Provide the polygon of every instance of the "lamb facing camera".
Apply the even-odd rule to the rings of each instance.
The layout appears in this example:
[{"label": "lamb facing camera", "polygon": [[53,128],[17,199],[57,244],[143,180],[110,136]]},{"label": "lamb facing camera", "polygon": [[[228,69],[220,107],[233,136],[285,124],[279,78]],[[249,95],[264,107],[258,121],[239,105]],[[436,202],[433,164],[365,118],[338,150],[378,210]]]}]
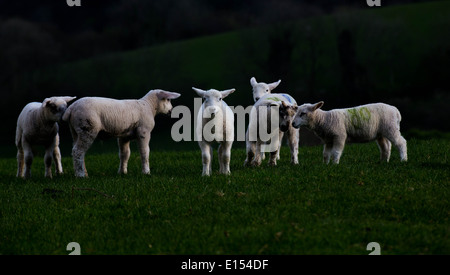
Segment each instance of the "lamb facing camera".
[{"label": "lamb facing camera", "polygon": [[231,173],[230,169],[231,149],[234,139],[234,114],[230,107],[225,103],[224,98],[235,91],[235,89],[231,89],[223,91],[212,89],[206,91],[193,87],[193,90],[204,99],[204,101],[197,115],[197,124],[196,133],[198,140],[199,146],[202,152],[202,163],[203,165],[202,176],[209,176],[212,172],[212,160],[213,152],[212,146],[214,142],[218,142],[219,144],[218,155],[220,168],[219,173],[227,175]]},{"label": "lamb facing camera", "polygon": [[45,147],[45,154],[44,158],[45,166],[45,177],[52,177],[51,165],[54,160],[57,174],[63,174],[63,169],[61,163],[61,156],[59,146],[59,127],[58,123],[63,115],[67,108],[67,104],[77,97],[51,97],[45,99],[42,103],[34,102],[27,104],[19,115],[17,123],[15,143],[18,149],[17,158],[18,166],[17,177],[26,178],[31,178],[31,167],[33,160],[33,147],[37,145],[41,145]]}]

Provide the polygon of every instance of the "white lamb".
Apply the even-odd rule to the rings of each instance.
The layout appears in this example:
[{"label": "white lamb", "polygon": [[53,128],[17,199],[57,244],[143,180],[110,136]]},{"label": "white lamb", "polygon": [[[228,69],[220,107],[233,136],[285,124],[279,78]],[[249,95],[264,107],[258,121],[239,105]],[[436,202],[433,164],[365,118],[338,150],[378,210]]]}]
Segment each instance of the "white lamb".
[{"label": "white lamb", "polygon": [[[298,164],[298,155],[299,129],[293,128],[291,123],[296,113],[297,105],[293,98],[289,99],[291,103],[287,103],[285,95],[277,94],[266,94],[257,101],[251,110],[249,125],[246,134],[246,148],[247,156],[243,166],[259,166],[263,158],[265,149],[262,148],[262,145],[270,143],[269,147],[270,155],[269,165],[276,166],[276,161],[279,157],[280,146],[284,132],[287,132],[288,139],[288,143],[291,153],[291,164]],[[263,138],[260,133],[268,134],[270,141]]]},{"label": "white lamb", "polygon": [[[267,98],[267,95],[272,94],[272,90],[273,90],[278,87],[281,82],[281,80],[276,81],[278,82],[269,83],[269,84],[262,82],[257,82],[257,81],[254,76],[250,79],[250,83],[252,87],[253,98],[255,103],[260,99],[264,97]],[[275,95],[279,95],[282,96],[282,100],[287,102],[290,104],[296,104],[296,102],[293,97],[288,94],[282,93],[278,93]],[[280,158],[280,149],[282,144],[282,140],[284,133],[282,132],[281,131],[280,136],[279,148],[277,152],[276,159],[279,160]],[[263,161],[265,158],[265,154],[261,153],[261,157]],[[297,142],[299,138],[298,136],[297,140]],[[278,101],[278,99],[274,100]]]},{"label": "white lamb", "polygon": [[41,103],[35,102],[27,104],[19,115],[17,123],[15,143],[18,149],[17,158],[18,166],[17,177],[28,178],[31,176],[31,167],[33,159],[33,149],[34,145],[41,145],[45,146],[45,154],[44,158],[45,166],[45,177],[52,177],[51,166],[54,160],[57,174],[63,174],[63,169],[61,163],[61,156],[59,146],[59,127],[58,123],[66,110],[68,103],[77,97],[52,97],[46,99]]},{"label": "white lamb", "polygon": [[407,161],[407,149],[406,140],[401,136],[400,127],[401,115],[396,107],[382,103],[364,105],[352,108],[324,111],[320,109],[325,102],[320,102],[315,104],[306,104],[299,106],[298,110],[293,122],[293,127],[306,127],[312,130],[324,142],[323,159],[325,163],[329,163],[331,158],[334,163],[338,164],[346,142],[367,142],[376,140],[381,153],[381,159],[388,162],[391,154],[391,142],[399,149],[401,161]]},{"label": "white lamb", "polygon": [[74,146],[72,152],[75,174],[78,177],[87,177],[88,175],[84,160],[85,154],[92,144],[99,133],[118,138],[120,164],[118,172],[126,175],[128,162],[130,155],[130,140],[137,139],[141,157],[142,173],[146,174],[150,174],[149,160],[149,145],[151,133],[155,125],[154,117],[159,113],[167,114],[171,112],[172,108],[171,99],[179,98],[180,94],[159,90],[152,90],[139,100],[119,100],[107,98],[95,97],[86,97],[77,101],[69,107],[63,117],[63,120],[69,122],[70,127],[74,142]]},{"label": "white lamb", "polygon": [[204,99],[204,101],[198,113],[197,118],[196,134],[199,141],[198,142],[202,152],[202,159],[203,167],[202,176],[209,176],[212,172],[212,155],[213,157],[212,144],[214,141],[220,143],[218,151],[219,162],[220,168],[219,172],[222,174],[231,174],[230,169],[231,149],[234,139],[234,114],[230,107],[222,99],[235,91],[235,89],[231,89],[223,91],[219,91],[212,89],[206,91],[193,87],[193,90]]}]

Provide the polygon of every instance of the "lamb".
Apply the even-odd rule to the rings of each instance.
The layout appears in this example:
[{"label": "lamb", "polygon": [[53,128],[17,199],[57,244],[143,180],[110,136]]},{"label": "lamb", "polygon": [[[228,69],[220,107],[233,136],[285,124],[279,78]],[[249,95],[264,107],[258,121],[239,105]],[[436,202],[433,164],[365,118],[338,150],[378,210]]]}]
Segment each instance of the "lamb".
[{"label": "lamb", "polygon": [[[272,89],[273,90],[278,87],[281,82],[281,79],[276,82],[271,83],[267,84],[263,82],[257,82],[257,81],[254,76],[250,79],[250,83],[252,87],[253,96],[254,102],[257,102],[259,99],[272,93]],[[283,94],[277,94],[275,95],[280,95],[285,98],[283,100],[288,102],[291,104],[296,104],[296,102],[293,97],[287,94],[281,93]],[[277,152],[276,159],[279,160],[280,158],[280,151],[282,143],[282,139],[284,134],[283,132],[280,132],[280,138],[279,147]],[[261,157],[263,161],[265,157],[265,156],[264,152],[261,152]],[[279,100],[275,98],[275,101]]]},{"label": "lamb", "polygon": [[36,145],[43,145],[45,148],[45,154],[44,158],[45,166],[45,177],[52,178],[51,166],[54,160],[57,174],[63,174],[63,169],[61,163],[61,155],[59,147],[59,127],[58,123],[63,115],[67,108],[67,104],[77,97],[54,97],[46,98],[42,103],[34,102],[27,104],[20,113],[17,123],[15,143],[18,149],[17,158],[18,166],[17,177],[26,178],[31,178],[31,167],[33,160],[33,147]]},{"label": "lamb", "polygon": [[234,140],[234,114],[230,107],[222,100],[236,90],[234,89],[220,91],[212,89],[206,91],[193,87],[193,90],[204,99],[204,101],[198,113],[197,118],[196,134],[198,139],[199,146],[202,152],[202,161],[203,165],[202,176],[209,176],[212,172],[212,155],[213,157],[212,144],[214,141],[220,143],[218,151],[219,163],[220,166],[219,173],[227,175],[231,173],[230,170],[231,148]]},{"label": "lamb", "polygon": [[367,142],[376,140],[381,154],[381,160],[388,162],[390,158],[392,142],[398,148],[401,161],[407,161],[407,151],[406,140],[401,136],[400,127],[401,115],[396,107],[382,103],[369,104],[345,109],[336,109],[328,111],[324,111],[320,109],[324,105],[324,101],[314,104],[305,104],[300,106],[294,118],[293,126],[297,128],[304,126],[312,130],[324,143],[323,158],[324,162],[329,163],[331,158],[334,164],[338,164],[346,142]]},{"label": "lamb", "polygon": [[87,151],[99,134],[109,136],[116,137],[118,141],[120,162],[118,174],[127,174],[127,168],[130,155],[130,140],[137,139],[139,149],[141,158],[142,174],[150,174],[149,159],[149,145],[151,133],[155,125],[154,117],[158,114],[169,114],[172,109],[171,99],[179,98],[180,94],[161,90],[151,90],[143,98],[136,100],[118,100],[109,98],[93,97],[87,97],[80,99],[69,107],[63,117],[63,120],[68,122],[74,142],[72,151],[73,163],[76,177],[87,177],[88,175],[85,165],[84,157]]},{"label": "lamb", "polygon": [[[261,133],[268,133],[266,128],[269,124],[271,129],[270,146],[269,151],[271,152],[270,156],[269,165],[275,166],[279,155],[280,145],[284,132],[288,132],[288,143],[291,153],[291,164],[298,164],[298,154],[299,130],[292,127],[292,121],[298,108],[295,100],[291,99],[292,103],[287,103],[285,97],[280,94],[267,94],[258,100],[252,108],[250,115],[250,120],[246,135],[246,146],[247,156],[243,166],[260,166],[265,149],[264,150],[261,146],[269,141],[261,136]],[[271,114],[276,111],[275,115]],[[260,129],[258,134],[258,127]]]}]

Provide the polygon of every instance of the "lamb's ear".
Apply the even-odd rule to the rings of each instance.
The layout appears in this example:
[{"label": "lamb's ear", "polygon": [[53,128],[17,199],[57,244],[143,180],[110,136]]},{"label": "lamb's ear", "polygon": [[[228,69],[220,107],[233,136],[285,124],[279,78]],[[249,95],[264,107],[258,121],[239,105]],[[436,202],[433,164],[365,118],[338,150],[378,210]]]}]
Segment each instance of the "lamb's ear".
[{"label": "lamb's ear", "polygon": [[47,107],[48,103],[52,102],[51,101],[51,98],[47,98],[43,100],[45,101],[42,102],[42,107]]},{"label": "lamb's ear", "polygon": [[191,88],[201,97],[203,97],[206,91],[193,87]]},{"label": "lamb's ear", "polygon": [[255,77],[253,77],[250,79],[250,83],[252,87],[253,86],[257,85],[257,81],[256,81]]},{"label": "lamb's ear", "polygon": [[173,99],[177,98],[181,96],[181,94],[172,92],[163,91],[160,91],[157,93],[157,97],[159,100],[164,99]]},{"label": "lamb's ear", "polygon": [[270,90],[272,90],[276,88],[281,82],[281,80],[279,80],[279,81],[268,84]]},{"label": "lamb's ear", "polygon": [[78,97],[74,96],[76,97],[66,96],[64,97],[60,97],[65,101],[67,102],[65,103],[68,103],[76,99]]},{"label": "lamb's ear", "polygon": [[322,107],[324,103],[325,102],[321,101],[317,103],[313,106],[313,111],[314,111]]},{"label": "lamb's ear", "polygon": [[221,90],[222,98],[228,97],[227,96],[235,91],[235,89],[231,89],[222,91]]}]

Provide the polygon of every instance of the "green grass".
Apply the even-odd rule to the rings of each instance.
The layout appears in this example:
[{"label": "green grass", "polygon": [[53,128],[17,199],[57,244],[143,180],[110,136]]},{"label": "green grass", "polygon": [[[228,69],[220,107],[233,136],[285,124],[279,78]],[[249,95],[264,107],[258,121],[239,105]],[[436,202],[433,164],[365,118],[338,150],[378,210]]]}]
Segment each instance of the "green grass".
[{"label": "green grass", "polygon": [[[449,193],[449,141],[443,140],[409,140],[409,159],[408,163],[400,163],[397,150],[393,149],[390,163],[380,163],[376,143],[347,145],[339,166],[322,164],[321,147],[300,147],[300,166],[290,166],[288,149],[284,147],[277,167],[267,167],[266,162],[259,168],[243,168],[245,152],[241,147],[232,151],[231,176],[217,175],[218,165],[216,151],[213,166],[214,174],[210,177],[201,177],[201,150],[181,151],[162,151],[155,148],[151,154],[151,176],[140,175],[140,159],[134,148],[129,165],[129,175],[117,176],[118,156],[115,148],[104,154],[88,153],[86,161],[90,179],[78,179],[74,178],[70,157],[62,158],[66,174],[51,180],[43,178],[43,162],[40,155],[34,160],[32,180],[26,181],[15,178],[16,162],[14,158],[0,158],[0,254],[68,254],[66,247],[69,242],[79,242],[83,254],[368,254],[366,247],[369,242],[379,242],[382,254],[450,254]],[[92,190],[78,190],[81,188],[92,188],[114,198],[107,197]]]}]

